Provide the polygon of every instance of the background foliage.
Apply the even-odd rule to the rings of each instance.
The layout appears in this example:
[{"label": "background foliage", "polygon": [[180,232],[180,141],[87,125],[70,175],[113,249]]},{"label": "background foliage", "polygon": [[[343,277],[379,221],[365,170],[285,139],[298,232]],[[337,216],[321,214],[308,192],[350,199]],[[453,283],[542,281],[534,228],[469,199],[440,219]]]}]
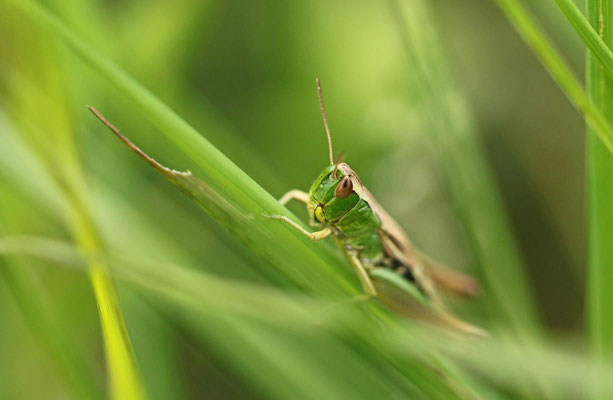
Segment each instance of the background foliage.
[{"label": "background foliage", "polygon": [[[611,381],[594,379],[612,372],[607,358],[593,358],[613,345],[606,313],[610,227],[610,154],[597,140],[608,131],[607,121],[608,71],[599,66],[611,52],[569,2],[474,1],[288,2],[1,0],[0,7],[0,350],[0,398],[184,399],[195,398],[583,398],[613,394]],[[342,150],[365,184],[423,250],[444,263],[478,276],[485,294],[473,303],[448,299],[459,315],[492,331],[492,339],[478,342],[414,324],[373,303],[365,307],[341,302],[359,293],[358,281],[330,243],[310,243],[272,221],[259,218],[259,212],[288,212],[273,201],[292,187],[306,190],[327,162],[327,149],[313,83],[320,76],[336,151]],[[204,212],[112,136],[84,107],[93,104],[149,155],[171,168],[191,171],[207,184]],[[572,72],[582,77],[585,49],[581,37],[596,51],[586,94],[573,89]],[[583,112],[594,130],[587,154]],[[598,21],[600,7],[592,6],[588,21]],[[289,210],[305,221],[303,208],[291,205]],[[571,69],[560,61],[551,36]]]}]

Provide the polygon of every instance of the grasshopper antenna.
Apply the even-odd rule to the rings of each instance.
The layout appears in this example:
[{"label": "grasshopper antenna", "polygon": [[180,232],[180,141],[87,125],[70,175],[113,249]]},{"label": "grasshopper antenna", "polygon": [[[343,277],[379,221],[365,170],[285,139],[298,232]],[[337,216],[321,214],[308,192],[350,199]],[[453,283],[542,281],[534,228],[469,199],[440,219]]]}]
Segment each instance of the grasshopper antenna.
[{"label": "grasshopper antenna", "polygon": [[334,161],[332,145],[330,132],[327,121],[323,100],[321,86],[319,78],[316,78],[316,82],[319,102],[322,116],[327,136],[328,143],[329,149],[329,153],[330,165],[334,165]]}]

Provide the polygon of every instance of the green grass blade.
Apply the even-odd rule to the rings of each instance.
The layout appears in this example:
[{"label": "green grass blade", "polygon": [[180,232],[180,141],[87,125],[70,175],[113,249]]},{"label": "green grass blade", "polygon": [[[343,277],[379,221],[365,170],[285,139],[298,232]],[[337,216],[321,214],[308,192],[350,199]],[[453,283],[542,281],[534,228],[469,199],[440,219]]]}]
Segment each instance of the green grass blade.
[{"label": "green grass blade", "polygon": [[[599,141],[595,140],[595,133],[593,129],[588,129],[589,138],[587,149],[588,191],[588,275],[587,286],[588,328],[593,350],[599,356],[613,358],[613,307],[613,293],[610,289],[613,285],[613,246],[611,241],[613,237],[613,158]],[[613,122],[613,81],[599,62],[595,53],[587,53],[587,85],[591,100],[609,120]],[[587,7],[589,22],[598,29],[604,43],[609,46],[613,45],[613,3],[608,0],[588,0]]]},{"label": "green grass blade", "polygon": [[533,18],[518,0],[496,0],[495,1],[524,40],[532,49],[550,74],[573,104],[582,112],[587,123],[609,151],[613,153],[613,131],[610,123],[596,107],[590,101],[580,83],[556,49]]},{"label": "green grass blade", "polygon": [[565,16],[588,48],[601,64],[604,68],[609,77],[613,77],[613,52],[596,30],[597,25],[592,26],[572,0],[555,0],[560,10]]}]

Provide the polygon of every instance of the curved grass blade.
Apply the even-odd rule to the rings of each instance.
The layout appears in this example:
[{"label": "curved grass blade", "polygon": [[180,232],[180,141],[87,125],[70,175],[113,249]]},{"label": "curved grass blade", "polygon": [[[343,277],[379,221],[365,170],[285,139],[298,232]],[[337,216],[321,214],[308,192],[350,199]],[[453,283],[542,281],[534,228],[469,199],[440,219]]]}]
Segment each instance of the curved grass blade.
[{"label": "curved grass blade", "polygon": [[182,172],[165,167],[149,156],[145,153],[133,143],[93,107],[88,106],[88,109],[98,118],[124,143],[140,157],[153,167],[163,176],[219,222],[244,241],[250,240],[245,234],[245,230],[240,228],[251,224],[255,216],[244,213],[212,189],[200,179],[196,177],[189,171]]}]

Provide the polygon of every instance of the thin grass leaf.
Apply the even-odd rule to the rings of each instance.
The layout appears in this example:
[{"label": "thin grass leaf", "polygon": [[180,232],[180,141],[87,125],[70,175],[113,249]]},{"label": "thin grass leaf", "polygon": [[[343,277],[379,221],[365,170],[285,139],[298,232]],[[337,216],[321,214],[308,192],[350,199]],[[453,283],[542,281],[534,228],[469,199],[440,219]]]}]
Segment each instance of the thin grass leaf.
[{"label": "thin grass leaf", "polygon": [[583,114],[586,121],[609,151],[613,153],[613,131],[610,123],[588,98],[583,88],[566,63],[533,18],[518,0],[494,0],[498,5],[527,44],[535,53],[541,62],[569,99]]},{"label": "thin grass leaf", "polygon": [[[595,139],[594,129],[588,129],[587,162],[588,186],[587,190],[588,204],[588,222],[587,301],[588,329],[593,352],[599,357],[613,358],[613,293],[611,289],[613,282],[613,246],[611,240],[613,236],[613,157],[599,141]],[[590,99],[601,111],[609,121],[613,121],[613,81],[607,71],[598,61],[597,54],[588,52],[586,78]],[[594,27],[598,27],[598,32],[605,45],[613,46],[613,3],[609,0],[587,0],[587,11],[590,24]],[[596,393],[594,398],[604,398],[600,394]],[[605,383],[599,380],[599,389]]]},{"label": "thin grass leaf", "polygon": [[[613,52],[602,38],[596,28],[603,30],[604,26],[599,26],[599,24],[592,26],[572,0],[555,0],[558,7],[568,20],[579,36],[591,52],[598,60],[604,68],[609,77],[613,77]],[[590,3],[588,0],[588,10]]]},{"label": "thin grass leaf", "polygon": [[[243,214],[211,189],[203,182],[189,172],[179,172],[163,166],[143,152],[121,133],[94,108],[89,107],[90,111],[98,118],[124,143],[140,157],[152,166],[167,179],[218,221],[243,241],[248,241],[253,234],[245,232],[244,226],[253,224],[250,217]],[[379,289],[381,301],[394,309],[393,304],[404,310],[407,316],[412,316],[456,329],[464,329],[466,333],[482,336],[486,336],[486,333],[479,329],[456,319],[440,310],[431,307],[421,293],[396,273],[385,269],[380,269],[373,272],[374,283]],[[395,291],[394,299],[387,296]],[[406,312],[411,308],[415,312]]]},{"label": "thin grass leaf", "polygon": [[[417,73],[417,83],[424,93],[424,110],[439,158],[447,178],[446,182],[466,231],[481,274],[485,283],[484,305],[492,321],[492,326],[488,330],[509,334],[528,343],[543,340],[543,332],[535,307],[534,301],[500,193],[473,127],[461,95],[457,92],[446,62],[435,29],[417,31],[418,22],[429,17],[425,2],[414,1],[410,7],[397,1],[391,1],[392,13],[399,28],[411,65],[411,74]],[[551,392],[551,384],[537,377],[525,376],[518,390],[528,397],[535,393],[541,398],[556,398]]]}]

